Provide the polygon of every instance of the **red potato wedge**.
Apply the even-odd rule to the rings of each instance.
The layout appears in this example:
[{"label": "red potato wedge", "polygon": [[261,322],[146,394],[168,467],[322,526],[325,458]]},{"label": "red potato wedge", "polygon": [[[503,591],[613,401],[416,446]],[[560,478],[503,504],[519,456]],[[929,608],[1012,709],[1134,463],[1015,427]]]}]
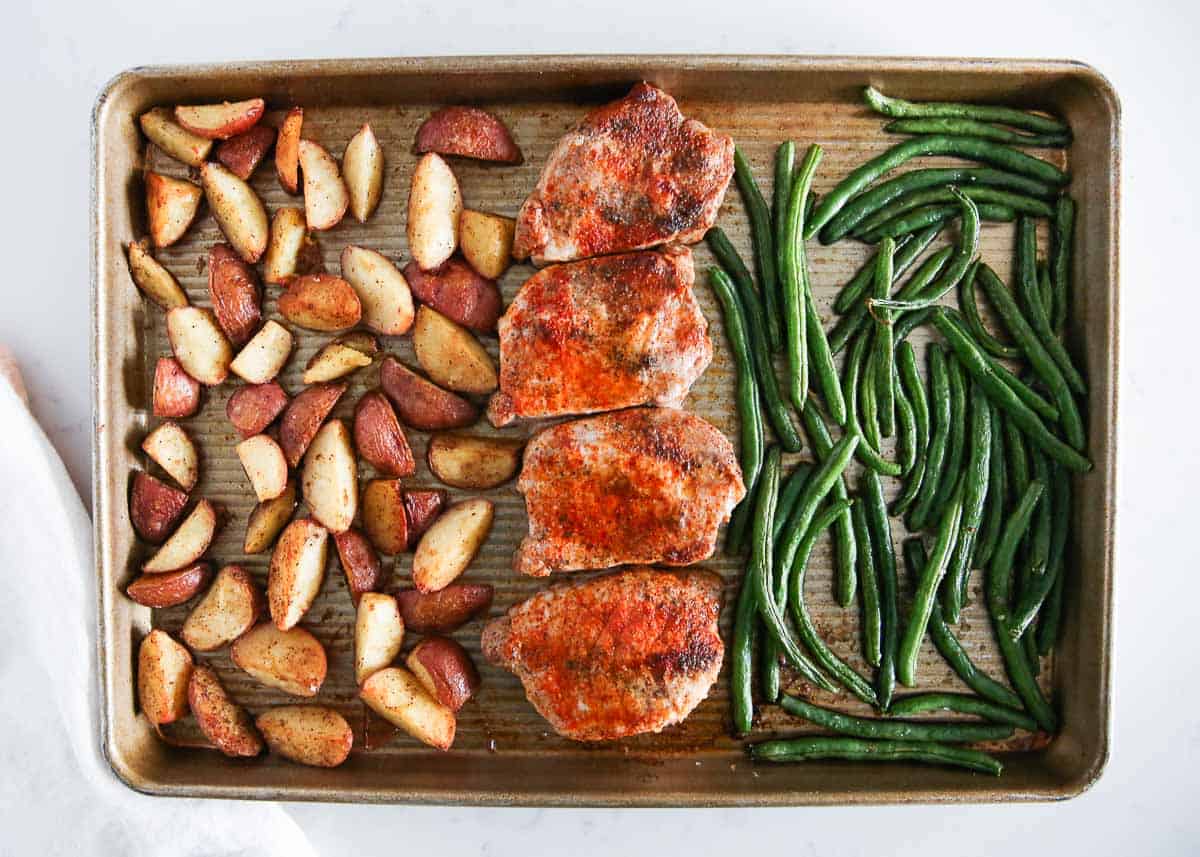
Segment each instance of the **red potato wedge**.
[{"label": "red potato wedge", "polygon": [[181,638],[193,650],[204,652],[214,651],[231,643],[255,625],[266,612],[265,597],[248,571],[240,565],[228,565],[220,570],[208,590],[186,619],[180,633]]},{"label": "red potato wedge", "polygon": [[364,331],[352,331],[338,337],[334,342],[352,348],[369,357],[377,355],[380,349],[376,337]]},{"label": "red potato wedge", "polygon": [[217,244],[210,249],[208,257],[208,282],[210,297],[214,313],[221,328],[232,345],[239,348],[248,342],[262,321],[261,298],[257,275],[253,268],[246,264],[228,244]]},{"label": "red potato wedge", "polygon": [[290,398],[276,380],[260,384],[248,384],[235,391],[227,401],[226,414],[228,419],[242,437],[247,438],[263,432],[287,407]]},{"label": "red potato wedge", "polygon": [[210,545],[215,534],[218,522],[215,508],[209,500],[201,500],[175,531],[143,567],[143,571],[150,574],[169,572],[190,566],[201,558]]},{"label": "red potato wedge", "polygon": [[139,116],[139,124],[146,137],[167,155],[190,166],[198,167],[204,162],[213,146],[213,141],[190,132],[177,123],[172,110],[164,107],[157,107]]},{"label": "red potato wedge", "polygon": [[405,491],[404,496],[405,510],[408,523],[409,548],[414,547],[416,543],[433,522],[440,514],[446,502],[446,492],[439,489],[431,490]]},{"label": "red potato wedge", "polygon": [[221,384],[227,377],[233,358],[232,346],[221,330],[211,312],[205,309],[189,306],[170,309],[166,314],[167,333],[174,355],[188,375],[205,385],[214,386]]},{"label": "red potato wedge", "polygon": [[301,137],[304,110],[300,107],[292,107],[282,122],[276,143],[275,160],[277,175],[284,190],[293,195],[299,193],[299,144]]},{"label": "red potato wedge", "polygon": [[202,194],[202,190],[190,182],[165,176],[157,173],[148,172],[145,177],[145,186],[149,231],[155,247],[162,248],[172,245],[180,239],[196,216]]},{"label": "red potato wedge", "polygon": [[424,743],[437,749],[448,750],[453,743],[456,725],[454,712],[433,698],[407,669],[397,667],[389,667],[376,672],[365,681],[360,690],[360,698],[378,714]]},{"label": "red potato wedge", "polygon": [[374,592],[369,592],[362,595],[357,608],[355,630],[355,681],[360,685],[372,674],[391,665],[401,650],[404,638],[405,628],[395,600],[392,596]]},{"label": "red potato wedge", "polygon": [[143,713],[152,724],[156,726],[174,722],[188,713],[187,697],[188,685],[193,666],[193,660],[187,649],[162,630],[154,628],[142,641],[139,647],[137,677],[139,701]]},{"label": "red potato wedge", "polygon": [[512,263],[512,248],[515,231],[515,219],[472,210],[463,210],[460,222],[460,245],[462,254],[472,268],[484,277],[495,280],[501,277]]},{"label": "red potato wedge", "polygon": [[303,210],[295,207],[285,207],[276,210],[271,220],[268,244],[265,254],[263,278],[265,282],[277,285],[284,285],[293,277],[303,273],[299,270],[301,257],[307,245],[312,243],[309,236]]},{"label": "red potato wedge", "polygon": [[207,162],[201,166],[201,179],[206,200],[221,231],[243,261],[252,264],[257,263],[266,249],[269,236],[268,218],[263,203],[248,183],[223,166],[214,162]]},{"label": "red potato wedge", "polygon": [[415,472],[415,462],[409,445],[393,409],[386,396],[376,390],[364,394],[356,405],[354,417],[354,444],[360,456],[382,474],[394,477],[408,476]]},{"label": "red potato wedge", "polygon": [[437,592],[423,593],[415,589],[406,589],[396,593],[396,600],[407,629],[417,634],[446,634],[451,633],[490,608],[494,595],[493,586],[484,584],[466,584],[454,583]]},{"label": "red potato wedge", "polygon": [[423,156],[415,167],[412,177],[408,205],[406,233],[410,252],[417,263],[424,270],[436,269],[450,258],[458,244],[459,222],[462,210],[462,198],[457,179],[447,163],[436,154],[430,153]]},{"label": "red potato wedge", "polygon": [[363,594],[380,590],[383,585],[385,573],[377,553],[368,540],[360,530],[352,527],[344,532],[333,535],[340,563],[346,578],[348,588],[353,602],[357,607]]},{"label": "red potato wedge", "polygon": [[414,554],[412,572],[414,584],[421,592],[435,592],[444,588],[460,576],[470,564],[488,536],[494,518],[494,506],[490,501],[480,498],[471,498],[451,506],[432,524],[419,541]]},{"label": "red potato wedge", "polygon": [[130,583],[126,589],[127,596],[136,603],[151,608],[165,608],[180,605],[194,597],[205,585],[212,576],[212,568],[208,562],[201,562],[176,571],[163,573],[143,574]]},{"label": "red potato wedge", "polygon": [[144,239],[139,242],[130,242],[127,246],[129,267],[132,279],[141,292],[165,310],[189,305],[188,298],[172,274],[150,254],[150,240]]},{"label": "red potato wedge", "polygon": [[264,384],[273,380],[282,370],[290,356],[294,340],[292,334],[283,326],[272,319],[266,322],[241,350],[231,362],[229,368],[242,379],[252,384]]},{"label": "red potato wedge", "polygon": [[271,546],[284,527],[289,522],[297,504],[298,495],[295,479],[289,479],[285,490],[279,497],[257,504],[248,517],[244,539],[243,551],[247,554],[255,554],[263,552]]},{"label": "red potato wedge", "polygon": [[175,422],[164,422],[147,435],[142,444],[142,450],[184,489],[189,492],[194,486],[198,478],[199,461],[196,447],[186,432]]},{"label": "red potato wedge", "polygon": [[267,592],[270,615],[278,629],[285,631],[296,626],[311,606],[317,595],[324,579],[328,550],[328,531],[312,518],[303,518],[291,522],[285,529],[275,546],[270,563]]},{"label": "red potato wedge", "polygon": [[199,408],[201,384],[185,372],[178,360],[174,358],[159,358],[156,365],[152,397],[152,411],[154,416],[164,418],[186,418],[194,415]]},{"label": "red potato wedge", "polygon": [[361,351],[333,340],[325,345],[312,356],[306,365],[302,380],[306,384],[326,382],[339,379],[371,364],[372,358]]},{"label": "red potato wedge", "polygon": [[130,495],[130,518],[136,533],[144,540],[156,544],[165,539],[181,516],[188,500],[188,494],[169,485],[144,472],[138,471],[133,479]]},{"label": "red potato wedge", "polygon": [[239,459],[259,502],[264,502],[281,496],[286,489],[288,481],[288,470],[287,463],[281,448],[274,438],[264,434],[259,434],[242,441],[236,448]]},{"label": "red potato wedge", "polygon": [[504,123],[496,116],[481,109],[464,106],[449,106],[435,112],[418,128],[415,147],[417,153],[433,152],[507,164],[519,164],[523,162],[522,154]]},{"label": "red potato wedge", "polygon": [[345,279],[329,274],[310,274],[290,279],[276,306],[284,317],[298,326],[317,331],[340,331],[354,326],[360,321],[362,314],[362,305],[356,292]]},{"label": "red potato wedge", "polygon": [[241,179],[248,180],[256,168],[276,141],[277,129],[264,125],[257,125],[244,132],[221,142],[216,146],[215,158]]},{"label": "red potato wedge", "polygon": [[271,750],[292,761],[311,766],[331,768],[343,764],[353,747],[353,733],[347,721],[337,712],[327,707],[311,705],[292,705],[271,708],[257,717],[255,724]]},{"label": "red potato wedge", "polygon": [[375,479],[367,483],[362,493],[362,524],[367,537],[376,550],[385,555],[395,555],[406,551],[409,545],[408,524],[404,504],[402,487],[399,479]]},{"label": "red potato wedge", "polygon": [[296,626],[283,632],[270,622],[261,622],[233,641],[230,654],[234,664],[263,684],[296,696],[311,697],[318,693],[327,675],[327,655],[321,643],[307,630]]},{"label": "red potato wedge", "polygon": [[465,649],[455,641],[445,637],[433,636],[423,640],[410,652],[405,661],[407,667],[431,696],[454,712],[458,712],[480,686],[481,682],[478,672]]},{"label": "red potato wedge", "polygon": [[333,533],[343,532],[350,527],[357,512],[358,492],[357,465],[349,431],[341,420],[334,419],[322,426],[306,452],[302,476],[302,492],[314,518]]},{"label": "red potato wedge", "polygon": [[479,410],[473,403],[436,385],[389,356],[382,361],[380,372],[380,381],[382,389],[394,406],[401,420],[410,427],[426,431],[469,426],[478,420]]},{"label": "red potato wedge", "polygon": [[203,138],[215,140],[227,140],[252,128],[261,118],[265,110],[265,102],[261,97],[237,102],[187,106],[177,106],[174,112],[176,121],[186,130]]},{"label": "red potato wedge", "polygon": [[263,751],[263,741],[247,711],[231,699],[221,684],[216,672],[208,666],[198,665],[192,670],[187,693],[189,707],[202,733],[224,754],[231,757],[254,757]]},{"label": "red potato wedge", "polygon": [[498,387],[498,377],[495,365],[485,349],[467,329],[427,306],[421,306],[417,312],[412,334],[414,351],[419,363],[434,382],[451,390],[480,395],[489,393]]},{"label": "red potato wedge", "polygon": [[483,277],[461,259],[453,257],[435,271],[422,271],[414,261],[405,266],[403,273],[415,297],[457,323],[481,333],[495,333],[498,319],[503,313],[502,297],[496,283]]},{"label": "red potato wedge", "polygon": [[513,478],[519,469],[524,441],[517,439],[467,436],[455,433],[439,433],[432,438],[427,447],[427,461],[431,472],[441,481],[453,487],[484,491],[496,487]]},{"label": "red potato wedge", "polygon": [[381,334],[402,335],[411,327],[414,317],[412,294],[404,275],[383,254],[361,247],[350,245],[344,249],[340,261],[342,274],[358,294],[362,307],[362,320],[367,327]]},{"label": "red potato wedge", "polygon": [[343,382],[337,383],[317,384],[306,388],[293,398],[282,418],[280,426],[280,442],[290,467],[297,467],[324,421],[348,386]]},{"label": "red potato wedge", "polygon": [[343,154],[343,172],[349,195],[350,210],[356,220],[363,224],[371,216],[380,201],[384,174],[384,154],[369,124],[364,124],[348,143]]},{"label": "red potato wedge", "polygon": [[301,139],[298,145],[298,156],[303,178],[305,213],[309,229],[324,231],[334,227],[343,219],[350,202],[350,196],[336,160],[320,145],[309,140]]}]

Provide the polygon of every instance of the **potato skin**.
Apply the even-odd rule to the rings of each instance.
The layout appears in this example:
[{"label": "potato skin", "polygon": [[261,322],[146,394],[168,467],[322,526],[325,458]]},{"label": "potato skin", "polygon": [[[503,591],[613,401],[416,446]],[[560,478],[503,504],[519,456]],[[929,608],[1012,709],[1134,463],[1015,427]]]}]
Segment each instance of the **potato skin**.
[{"label": "potato skin", "polygon": [[226,412],[227,418],[242,437],[247,438],[261,433],[287,408],[289,401],[287,394],[275,380],[262,384],[248,384],[241,387],[233,393],[227,401]]},{"label": "potato skin", "polygon": [[262,321],[259,284],[257,274],[251,266],[245,263],[228,244],[216,244],[210,249],[208,257],[208,283],[211,302],[219,325],[233,346],[238,349],[251,339]]},{"label": "potato skin", "polygon": [[425,593],[415,589],[404,589],[395,594],[407,629],[418,634],[447,634],[453,632],[476,616],[490,609],[495,591],[491,585],[454,583],[437,592]]},{"label": "potato skin", "polygon": [[263,751],[263,742],[246,710],[232,701],[221,684],[215,671],[205,665],[198,665],[193,669],[188,685],[188,700],[189,706],[202,732],[225,755],[233,757],[254,757]]},{"label": "potato skin", "polygon": [[346,382],[313,384],[293,398],[283,415],[280,426],[279,439],[289,465],[294,468],[299,465],[309,445],[324,421],[347,388]]},{"label": "potato skin", "polygon": [[479,419],[479,409],[468,400],[436,385],[389,356],[382,361],[380,372],[380,382],[382,389],[394,406],[400,419],[407,425],[416,429],[430,431],[442,429],[464,427],[474,424]]},{"label": "potato skin", "polygon": [[150,543],[157,544],[165,540],[181,517],[188,501],[188,494],[167,484],[145,472],[139,471],[134,475],[130,496],[130,519],[138,536]]},{"label": "potato skin", "polygon": [[414,296],[452,320],[476,332],[491,334],[496,332],[498,320],[504,310],[500,291],[495,282],[480,275],[463,260],[454,255],[436,270],[424,271],[414,262],[409,262],[402,271]]},{"label": "potato skin", "polygon": [[174,571],[162,573],[142,574],[127,586],[126,593],[129,598],[138,604],[157,609],[176,606],[184,603],[196,595],[205,585],[212,576],[212,568],[208,562],[199,562],[188,567]]},{"label": "potato skin", "polygon": [[153,416],[171,419],[191,417],[199,410],[201,386],[200,382],[188,375],[175,357],[164,357],[157,360],[153,388]]},{"label": "potato skin", "polygon": [[523,163],[523,156],[509,130],[497,116],[481,109],[467,106],[449,106],[435,111],[419,128],[416,136],[415,149],[416,153],[434,152],[514,165]]},{"label": "potato skin", "polygon": [[241,179],[248,180],[254,171],[276,140],[276,129],[260,124],[253,127],[248,130],[221,142],[216,146],[215,158]]},{"label": "potato skin", "polygon": [[398,477],[408,476],[415,472],[415,464],[411,449],[388,399],[380,391],[369,391],[362,396],[356,406],[354,417],[354,442],[359,455],[383,475]]},{"label": "potato skin", "polygon": [[443,509],[447,499],[447,493],[439,488],[431,490],[405,491],[404,496],[405,510],[408,522],[409,548],[413,547],[426,530],[431,526]]},{"label": "potato skin", "polygon": [[379,591],[382,587],[385,574],[379,556],[361,530],[352,527],[344,532],[333,535],[340,563],[346,578],[347,584],[353,603],[357,606],[363,593]]},{"label": "potato skin", "polygon": [[451,638],[431,636],[422,640],[409,654],[405,663],[430,694],[442,704],[457,713],[481,685],[479,674],[465,649]]},{"label": "potato skin", "polygon": [[308,274],[290,279],[286,285],[286,290],[280,297],[277,304],[278,310],[286,319],[299,326],[312,330],[330,332],[345,330],[360,322],[362,311],[361,302],[356,292],[345,279],[329,274]]}]

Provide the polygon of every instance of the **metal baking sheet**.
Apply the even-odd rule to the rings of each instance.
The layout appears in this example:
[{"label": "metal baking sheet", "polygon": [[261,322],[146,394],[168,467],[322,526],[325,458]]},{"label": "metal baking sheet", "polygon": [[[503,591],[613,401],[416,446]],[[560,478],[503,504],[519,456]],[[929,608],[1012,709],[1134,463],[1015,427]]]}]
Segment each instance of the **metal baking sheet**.
[{"label": "metal baking sheet", "polygon": [[[614,56],[398,59],[296,62],[134,69],[119,76],[100,94],[93,116],[94,481],[102,708],[100,739],[114,770],[130,787],[153,794],[364,802],[640,806],[773,805],[1055,799],[1079,794],[1097,778],[1107,756],[1114,508],[1119,168],[1119,106],[1109,83],[1087,66],[1069,62],[779,57]],[[150,385],[156,358],[169,354],[160,310],[142,300],[128,277],[122,245],[145,234],[141,171],[188,172],[140,139],[135,118],[149,106],[264,96],[273,120],[293,103],[305,107],[305,133],[338,155],[360,123],[369,120],[387,155],[383,203],[365,226],[348,219],[318,238],[328,269],[335,272],[344,245],[363,244],[405,262],[404,216],[416,126],[438,105],[467,102],[494,109],[509,125],[527,158],[519,168],[453,161],[468,207],[514,216],[557,138],[589,108],[619,95],[639,79],[657,83],[677,98],[684,112],[731,136],[747,154],[765,191],[769,193],[774,146],[783,139],[821,143],[826,153],[815,183],[818,194],[891,142],[857,96],[867,82],[911,98],[1000,101],[1052,109],[1069,119],[1077,138],[1068,155],[1047,152],[1071,170],[1078,211],[1070,346],[1085,365],[1091,388],[1087,418],[1094,471],[1077,480],[1064,639],[1041,675],[1064,715],[1062,733],[1049,743],[1027,738],[1002,746],[1006,770],[1000,779],[929,767],[825,762],[788,766],[751,765],[729,732],[726,669],[707,699],[685,723],[659,734],[593,746],[557,738],[526,702],[518,680],[479,657],[480,619],[453,635],[470,650],[484,679],[479,695],[461,711],[454,750],[440,754],[401,734],[367,750],[364,717],[352,680],[352,607],[334,551],[323,590],[305,623],[329,649],[330,674],[316,701],[339,708],[356,728],[356,747],[346,765],[330,770],[301,767],[270,755],[246,763],[194,745],[203,739],[186,721],[170,730],[179,747],[163,744],[137,712],[134,672],[137,642],[153,626],[178,631],[188,607],[151,612],[120,594],[148,550],[134,539],[126,511],[131,471],[148,466],[138,444],[150,426]],[[233,449],[237,439],[223,412],[233,383],[206,392],[202,412],[184,423],[202,449],[202,476],[196,493],[222,505],[227,518],[209,554],[217,564],[239,561],[265,582],[269,554],[243,557],[240,545],[253,498]],[[523,503],[511,483],[488,493],[498,511],[492,536],[464,579],[496,586],[492,617],[547,584],[511,572],[510,556],[526,525]],[[732,367],[716,301],[701,274],[695,290],[710,324],[716,358],[684,404],[736,439]],[[809,572],[810,602],[818,628],[839,653],[860,667],[856,609],[838,609],[830,596],[829,545],[821,545]],[[158,254],[197,305],[208,305],[205,264],[208,247],[223,238],[204,210],[180,243]],[[814,292],[828,325],[833,295],[865,258],[868,250],[850,241],[823,247],[810,244]],[[258,685],[231,664],[226,650],[201,658],[215,667],[233,696],[253,711],[294,699]],[[974,580],[975,596],[959,630],[972,657],[994,675],[1003,675]],[[1012,225],[987,224],[982,239],[984,257],[1006,277],[1012,248]],[[732,184],[718,221],[749,260],[749,225]],[[963,689],[927,642],[918,672],[922,689]],[[305,360],[329,337],[297,329],[297,349],[280,381],[294,395]],[[301,201],[284,193],[268,163],[251,180],[270,211]],[[360,394],[377,385],[378,362],[355,375],[334,416],[349,417]],[[773,706],[761,707],[756,737],[807,731]],[[726,578],[726,631],[741,566],[719,555],[705,564]],[[423,462],[426,434],[408,435],[420,465],[408,487],[436,485]],[[854,700],[804,688],[813,699],[851,711],[866,709]],[[518,264],[500,282],[507,301],[532,270]],[[384,350],[412,362],[409,338],[386,337]],[[394,585],[406,584],[411,554],[397,561]],[[712,261],[706,246],[694,246],[699,273]],[[278,289],[268,287],[264,309],[271,317]],[[503,436],[527,436],[528,427],[504,429]],[[494,432],[483,420],[473,431]]]}]

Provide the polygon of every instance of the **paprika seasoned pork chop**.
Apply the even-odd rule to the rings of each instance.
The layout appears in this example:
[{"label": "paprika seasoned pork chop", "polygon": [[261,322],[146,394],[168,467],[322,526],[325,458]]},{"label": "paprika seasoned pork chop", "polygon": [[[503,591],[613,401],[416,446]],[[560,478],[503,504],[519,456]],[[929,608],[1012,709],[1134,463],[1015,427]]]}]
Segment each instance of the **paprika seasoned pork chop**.
[{"label": "paprika seasoned pork chop", "polygon": [[494,425],[503,427],[518,418],[540,418],[618,409],[647,403],[678,408],[691,386],[712,360],[706,322],[693,293],[694,268],[690,249],[672,245],[661,252],[643,251],[548,267],[534,275],[522,287],[499,322],[500,360],[499,391],[492,396],[487,415]]},{"label": "paprika seasoned pork chop", "polygon": [[517,605],[484,628],[481,646],[486,658],[519,676],[530,702],[560,735],[580,741],[597,741],[659,731],[684,719],[705,697],[719,674],[724,651],[718,628],[722,581],[716,574],[698,570],[672,572],[638,566],[587,580],[555,585]]},{"label": "paprika seasoned pork chop", "polygon": [[687,565],[710,557],[715,549],[718,530],[745,493],[741,472],[731,444],[719,430],[695,415],[673,409],[637,408],[603,414],[556,425],[537,433],[527,446],[517,488],[525,497],[530,529],[514,556],[515,570],[533,576],[546,576],[553,572],[605,568],[623,564]]},{"label": "paprika seasoned pork chop", "polygon": [[730,137],[717,134],[698,121],[685,119],[672,97],[651,84],[639,83],[623,98],[592,111],[556,144],[535,188],[518,213],[513,254],[518,260],[530,257],[538,265],[646,248],[674,241],[687,244],[698,241],[713,224],[734,169],[734,145]]}]

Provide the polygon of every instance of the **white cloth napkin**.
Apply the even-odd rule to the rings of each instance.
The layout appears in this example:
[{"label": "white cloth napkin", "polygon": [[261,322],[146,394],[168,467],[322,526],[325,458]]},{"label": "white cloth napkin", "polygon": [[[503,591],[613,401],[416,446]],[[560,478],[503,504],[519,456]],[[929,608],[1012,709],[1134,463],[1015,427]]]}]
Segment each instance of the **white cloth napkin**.
[{"label": "white cloth napkin", "polygon": [[90,520],[59,457],[7,379],[0,370],[0,572],[5,578],[3,618],[0,622],[0,855],[97,855],[195,857],[278,855],[305,857],[316,853],[294,821],[278,804],[148,797],[130,790],[113,775],[100,753],[95,655],[95,587]]}]

